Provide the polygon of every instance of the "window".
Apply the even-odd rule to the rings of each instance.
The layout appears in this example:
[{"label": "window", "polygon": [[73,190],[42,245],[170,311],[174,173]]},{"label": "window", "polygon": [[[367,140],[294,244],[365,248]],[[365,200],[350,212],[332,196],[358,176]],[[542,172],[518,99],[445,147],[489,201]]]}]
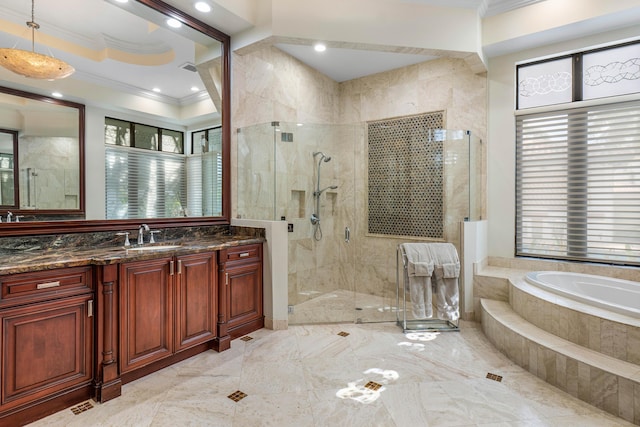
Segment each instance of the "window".
[{"label": "window", "polygon": [[617,46],[597,49],[520,65],[516,67],[517,79],[517,110],[535,107],[548,106],[556,104],[603,98],[640,92],[640,41]]},{"label": "window", "polygon": [[[574,55],[574,60],[589,67],[573,67],[571,87],[580,86],[580,90],[572,90],[573,108],[547,107],[534,114],[517,114],[516,122],[516,255],[640,265],[638,254],[640,250],[640,100],[624,101],[611,97],[640,91],[640,73],[631,73],[608,65],[616,62],[620,64],[630,63],[629,54],[637,53],[640,44]],[[608,97],[607,102],[578,104],[585,96],[590,99]],[[622,78],[594,78],[594,69],[602,77],[615,75]],[[599,60],[586,59],[591,54],[600,56]],[[523,84],[519,84],[518,100],[522,95]],[[640,64],[640,53],[634,61]],[[598,88],[586,87],[597,83]],[[603,65],[594,65],[600,61]]]},{"label": "window", "polygon": [[183,152],[183,133],[114,119],[106,118],[105,123],[106,219],[161,218],[187,216],[187,159]]},{"label": "window", "polygon": [[105,151],[106,161],[106,219],[160,218],[167,218],[185,216],[186,200],[187,195],[186,186],[186,157],[182,155],[149,151],[123,147],[107,147]]},{"label": "window", "polygon": [[187,163],[188,177],[188,211],[190,215],[215,216],[220,216],[222,212],[222,130],[220,126],[192,133],[192,155],[188,157]]},{"label": "window", "polygon": [[111,145],[123,146],[141,148],[149,150],[184,154],[184,136],[183,132],[172,130],[131,122],[110,118],[105,118],[105,143]]}]

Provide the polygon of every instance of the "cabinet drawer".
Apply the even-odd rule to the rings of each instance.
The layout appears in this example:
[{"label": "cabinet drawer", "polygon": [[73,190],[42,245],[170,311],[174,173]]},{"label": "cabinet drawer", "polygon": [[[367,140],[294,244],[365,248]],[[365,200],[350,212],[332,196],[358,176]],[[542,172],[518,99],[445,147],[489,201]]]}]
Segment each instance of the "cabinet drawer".
[{"label": "cabinet drawer", "polygon": [[15,299],[30,298],[39,299],[53,296],[74,294],[83,292],[91,288],[91,267],[78,267],[76,268],[69,268],[17,274],[0,277],[1,289],[1,299],[6,303]]},{"label": "cabinet drawer", "polygon": [[223,263],[237,261],[256,260],[261,258],[261,244],[253,244],[255,245],[250,245],[234,247],[228,248],[221,251],[221,256],[220,263]]}]

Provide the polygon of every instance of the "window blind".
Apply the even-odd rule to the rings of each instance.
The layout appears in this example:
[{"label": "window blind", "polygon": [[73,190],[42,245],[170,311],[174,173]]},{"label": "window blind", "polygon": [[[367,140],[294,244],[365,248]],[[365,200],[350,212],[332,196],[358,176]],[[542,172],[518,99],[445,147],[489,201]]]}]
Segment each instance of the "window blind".
[{"label": "window blind", "polygon": [[640,265],[640,101],[628,102],[517,116],[516,121],[516,255]]},{"label": "window blind", "polygon": [[184,155],[167,153],[116,146],[105,146],[106,212],[106,219],[143,218],[165,218],[182,216],[186,205],[187,192],[186,185],[186,163]]},{"label": "window blind", "polygon": [[220,152],[207,152],[189,156],[187,160],[188,180],[188,216],[222,216],[222,156]]}]

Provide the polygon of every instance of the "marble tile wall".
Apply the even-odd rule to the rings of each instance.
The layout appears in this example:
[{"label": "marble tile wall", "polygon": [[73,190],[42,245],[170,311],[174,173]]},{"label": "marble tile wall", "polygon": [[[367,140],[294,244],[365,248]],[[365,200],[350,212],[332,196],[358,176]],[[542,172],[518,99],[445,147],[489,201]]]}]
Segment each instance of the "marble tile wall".
[{"label": "marble tile wall", "polygon": [[[310,68],[274,47],[267,46],[234,54],[232,87],[233,127],[238,128],[277,121],[284,123],[357,124],[372,120],[440,110],[445,110],[446,128],[469,129],[482,140],[486,134],[486,75],[476,75],[462,59],[440,59],[342,83],[338,83]],[[390,303],[395,300],[396,284],[396,247],[406,239],[368,236],[366,232],[366,151],[360,129],[354,137],[333,137],[330,132],[317,134],[314,138],[315,148],[328,153],[334,160],[324,166],[322,179],[325,185],[339,185],[336,195],[326,194],[321,211],[331,206],[332,216],[323,225],[324,238],[320,243],[312,241],[309,220],[301,218],[299,224],[294,224],[294,237],[289,249],[290,279],[290,299],[302,294],[304,299],[335,286],[352,290],[355,285],[359,292],[388,297]],[[232,201],[232,215],[245,217],[247,206],[256,206],[262,216],[268,211],[265,190],[271,186],[266,176],[249,172],[254,164],[243,164],[232,170],[232,187],[238,189]],[[290,198],[302,198],[308,207],[312,164],[307,148],[294,151],[299,158],[291,163],[296,169],[286,172],[289,178],[279,180],[278,191]],[[232,164],[237,164],[236,154],[247,155],[256,163],[268,161],[269,155],[261,147],[243,145],[237,133],[232,131]],[[451,219],[445,226],[445,241],[459,242],[459,205],[468,201],[468,194],[457,201],[447,201],[447,213]],[[354,248],[347,252],[340,244],[345,223],[350,223]],[[276,213],[276,219],[283,215],[296,221],[301,215],[300,203],[292,203],[294,211]],[[454,180],[447,189],[446,194],[460,194],[460,184]],[[484,194],[484,167],[479,191]],[[347,188],[353,182],[353,191]]]},{"label": "marble tile wall", "polygon": [[[451,59],[439,59],[341,83],[340,117],[343,122],[361,122],[441,110],[445,111],[445,128],[450,129],[460,129],[469,130],[480,139],[486,140],[486,76],[474,74],[463,60]],[[361,283],[363,292],[375,294],[394,295],[396,284],[396,268],[395,253],[397,245],[407,240],[402,238],[371,236],[366,233],[365,221],[367,213],[366,196],[366,152],[363,147],[356,151],[356,164],[360,165],[356,170],[356,216],[360,220],[357,235],[359,241],[356,266],[357,276],[367,278]],[[461,215],[468,203],[468,194],[461,191],[466,180],[466,171],[454,170],[445,174],[457,178],[447,182],[445,192],[445,240],[456,244],[460,253],[459,221],[466,215]],[[483,166],[480,173],[482,183],[486,174]],[[483,195],[485,187],[483,183],[478,187]],[[447,167],[462,167],[457,164],[451,163]],[[485,212],[484,201],[480,210]]]}]

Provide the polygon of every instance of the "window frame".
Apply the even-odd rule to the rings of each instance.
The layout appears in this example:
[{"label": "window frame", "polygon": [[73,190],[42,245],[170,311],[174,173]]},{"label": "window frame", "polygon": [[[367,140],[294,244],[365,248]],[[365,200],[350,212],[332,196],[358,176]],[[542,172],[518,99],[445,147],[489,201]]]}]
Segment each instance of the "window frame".
[{"label": "window frame", "polygon": [[[111,117],[105,117],[105,126],[107,126],[106,120],[112,120],[128,124],[129,132],[129,145],[112,144],[108,143],[106,145],[123,146],[159,152],[164,152],[178,154],[185,154],[185,132],[173,129],[165,128],[147,124]],[[136,142],[136,126],[142,126],[156,130],[157,148],[151,148],[140,146]],[[163,141],[164,131],[179,133],[182,137],[181,142],[182,142],[181,146],[182,150],[177,153],[173,151],[167,151],[163,150]]]},{"label": "window frame", "polygon": [[[613,255],[609,255],[597,245],[602,242],[596,237],[590,236],[589,228],[602,224],[602,219],[589,220],[588,211],[590,205],[589,200],[599,194],[589,188],[589,163],[592,158],[588,147],[593,138],[590,132],[591,114],[598,114],[610,106],[624,109],[628,102],[640,100],[640,91],[632,91],[622,94],[583,99],[583,59],[585,55],[632,45],[640,45],[640,40],[636,40],[574,53],[516,65],[516,106],[515,117],[516,133],[515,137],[516,149],[515,167],[516,191],[515,209],[514,252],[516,257],[528,257],[559,260],[638,266],[640,262],[633,262],[634,247],[640,244],[640,238],[632,242],[627,254],[618,255],[618,259]],[[549,117],[566,115],[566,192],[566,240],[564,245],[565,255],[545,254],[543,250],[532,245],[525,247],[523,240],[524,236],[531,239],[524,230],[531,222],[525,224],[523,211],[531,204],[523,205],[523,186],[522,181],[523,167],[521,158],[523,147],[523,122],[528,119],[544,118]],[[521,68],[571,56],[573,62],[572,91],[572,101],[568,103],[542,105],[538,107],[519,108],[520,90],[519,76]],[[619,142],[616,138],[607,137],[607,144],[616,147]],[[638,187],[634,186],[624,194],[633,194],[638,191]],[[621,232],[616,228],[607,231],[613,236]],[[551,245],[553,238],[548,237],[544,239]],[[545,222],[541,220],[537,223],[543,227]],[[624,240],[611,242],[621,244]],[[615,218],[608,218],[615,224]]]},{"label": "window frame", "polygon": [[[612,45],[595,48],[569,54],[565,54],[529,62],[516,64],[516,88],[515,107],[517,111],[523,111],[527,108],[520,108],[519,95],[519,77],[521,69],[526,67],[555,61],[567,58],[572,58],[572,98],[571,103],[583,101],[583,57],[587,55],[628,46],[636,45],[640,45],[640,40],[635,40]],[[540,107],[528,107],[531,108],[541,108],[550,107],[554,104],[550,104]],[[593,98],[592,100],[602,99],[607,97],[601,98]]]}]

